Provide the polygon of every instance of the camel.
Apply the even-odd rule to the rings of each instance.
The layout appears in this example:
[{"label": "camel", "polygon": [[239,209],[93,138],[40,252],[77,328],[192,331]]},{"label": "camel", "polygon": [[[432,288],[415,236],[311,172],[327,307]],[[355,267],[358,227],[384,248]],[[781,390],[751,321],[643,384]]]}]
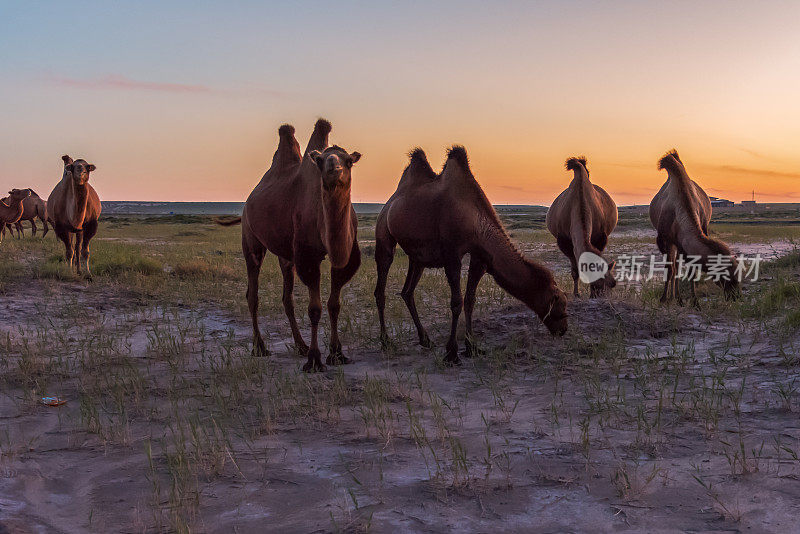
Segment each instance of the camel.
[{"label": "camel", "polygon": [[[258,280],[265,253],[269,251],[278,257],[283,279],[283,303],[290,325],[296,349],[308,359],[302,370],[308,372],[325,370],[318,343],[318,328],[321,317],[320,264],[327,255],[331,264],[331,287],[327,307],[331,323],[328,365],[340,365],[350,361],[343,353],[338,334],[341,289],[354,275],[362,262],[357,240],[357,216],[351,204],[351,168],[362,156],[357,152],[349,153],[337,145],[328,147],[328,137],[332,127],[328,121],[319,118],[303,156],[294,134],[295,128],[287,123],[279,128],[279,144],[269,169],[247,199],[241,217],[219,224],[230,225],[242,223],[242,247],[248,274],[247,300],[252,321],[254,354],[265,355],[267,351],[258,326]],[[295,271],[309,292],[308,314],[311,322],[310,346],[305,343],[300,333],[294,311],[293,292]]]},{"label": "camel", "polygon": [[617,206],[608,194],[600,187],[591,183],[584,156],[567,158],[565,168],[573,171],[574,177],[569,186],[553,202],[546,215],[546,224],[549,231],[556,239],[559,248],[570,261],[574,296],[578,297],[579,264],[582,254],[589,252],[602,258],[608,267],[604,276],[590,284],[590,297],[599,297],[617,285],[613,271],[615,262],[608,262],[602,255],[607,243],[608,237],[617,225],[618,217]]},{"label": "camel", "polygon": [[[17,237],[24,237],[24,229],[22,225],[22,221],[30,221],[34,237],[37,232],[37,226],[34,219],[37,217],[42,221],[44,228],[44,232],[41,237],[45,237],[49,230],[47,213],[46,208],[46,201],[40,198],[38,194],[31,189],[26,189],[30,192],[30,196],[23,201],[23,213],[19,220],[15,223]],[[12,229],[11,225],[7,224],[10,231]]]},{"label": "camel", "polygon": [[[691,256],[697,256],[702,267],[706,268],[713,258],[720,258],[726,263],[725,274],[717,283],[723,288],[727,300],[735,299],[739,293],[739,282],[736,275],[737,261],[726,243],[708,236],[708,226],[711,218],[712,210],[710,199],[701,187],[689,177],[677,151],[673,149],[665,154],[659,161],[658,168],[668,171],[668,179],[650,203],[649,213],[651,221],[657,232],[657,245],[661,253],[667,255],[667,275],[661,300],[663,304],[676,296],[679,304],[683,304],[676,278],[679,254],[688,261]],[[698,306],[696,291],[696,283],[693,279],[690,285],[693,305]]]},{"label": "camel", "polygon": [[[451,327],[446,349],[445,363],[460,364],[456,334],[459,317],[463,306],[466,323],[466,355],[474,355],[472,315],[477,287],[483,275],[488,272],[504,290],[523,302],[537,314],[552,334],[561,335],[567,330],[566,298],[548,269],[524,257],[511,241],[496,213],[471,171],[466,151],[462,145],[449,148],[445,165],[439,175],[432,169],[423,150],[417,147],[409,155],[410,161],[402,175],[396,191],[382,209],[377,220],[375,258],[377,269],[376,299],[382,341],[388,341],[384,315],[386,281],[397,243],[409,256],[409,268],[401,295],[408,308],[417,330],[420,344],[430,348],[431,342],[420,321],[415,304],[414,291],[425,268],[444,268],[450,288]],[[468,252],[470,259],[465,297],[462,299],[460,280],[462,259]]]},{"label": "camel", "polygon": [[[77,274],[81,276],[81,258],[85,265],[87,276],[91,279],[89,243],[98,230],[98,219],[101,212],[101,202],[94,188],[88,183],[91,172],[95,171],[96,167],[82,159],[74,160],[65,154],[62,158],[64,165],[62,179],[53,189],[47,201],[48,215],[51,217],[56,235],[65,245],[65,261],[72,269],[74,260]],[[75,234],[74,250],[72,242],[72,234]]]},{"label": "camel", "polygon": [[12,189],[9,193],[9,197],[0,200],[0,226],[2,226],[2,233],[0,233],[0,243],[5,235],[5,228],[7,224],[12,224],[17,222],[23,213],[23,201],[30,195],[30,191],[26,189]]}]

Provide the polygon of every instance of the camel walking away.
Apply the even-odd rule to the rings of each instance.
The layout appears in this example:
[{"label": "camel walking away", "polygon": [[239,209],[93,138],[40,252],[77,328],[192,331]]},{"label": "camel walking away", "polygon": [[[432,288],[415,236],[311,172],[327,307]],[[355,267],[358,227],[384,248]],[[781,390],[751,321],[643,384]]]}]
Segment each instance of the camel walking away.
[{"label": "camel walking away", "polygon": [[0,243],[5,235],[5,228],[7,224],[13,224],[17,222],[23,213],[23,201],[30,195],[30,191],[26,189],[12,189],[9,193],[9,197],[0,200],[0,227],[2,227],[2,232],[0,232]]},{"label": "camel walking away", "polygon": [[[662,254],[666,254],[668,263],[667,274],[661,301],[666,302],[675,297],[682,306],[677,275],[678,265],[677,260],[680,255],[687,261],[691,257],[698,257],[700,265],[705,268],[714,260],[724,267],[724,275],[719,278],[718,283],[723,289],[727,299],[735,299],[739,293],[739,281],[736,276],[737,262],[728,245],[720,240],[709,237],[708,228],[712,212],[710,199],[700,186],[689,177],[677,151],[673,149],[665,154],[659,161],[657,168],[667,170],[668,178],[651,202],[649,210],[650,219],[657,232],[657,246]],[[698,306],[695,279],[690,284],[693,305]]]},{"label": "camel walking away", "polygon": [[[36,192],[28,188],[30,195],[23,200],[23,212],[21,217],[15,224],[16,231],[18,237],[24,237],[23,221],[30,221],[32,229],[32,233],[35,237],[38,229],[35,220],[38,216],[44,227],[42,237],[45,237],[49,230],[46,201],[40,198]],[[11,229],[11,224],[7,225]]]},{"label": "camel walking away", "polygon": [[617,285],[613,271],[615,262],[608,262],[602,255],[607,243],[609,235],[617,225],[618,217],[618,209],[611,197],[600,187],[591,183],[585,157],[571,157],[565,163],[566,169],[573,171],[574,177],[571,183],[553,202],[546,215],[546,225],[551,234],[556,238],[559,249],[565,254],[570,262],[574,296],[578,296],[579,265],[582,254],[589,252],[604,259],[608,269],[603,277],[590,283],[590,297],[598,297]]},{"label": "camel walking away", "polygon": [[[343,354],[338,332],[341,290],[359,268],[361,260],[357,239],[357,217],[351,203],[351,168],[362,156],[357,152],[350,153],[337,146],[328,147],[328,137],[332,127],[328,121],[319,119],[303,156],[291,125],[284,125],[279,128],[279,144],[269,169],[247,199],[241,217],[220,224],[242,224],[242,247],[248,274],[247,300],[252,321],[255,354],[266,354],[266,348],[258,326],[258,283],[261,266],[267,250],[278,256],[283,278],[283,305],[289,321],[296,349],[308,357],[304,372],[324,370],[318,339],[318,328],[321,317],[320,264],[327,255],[331,264],[331,287],[327,307],[331,323],[330,346],[326,364],[336,365],[350,362]],[[294,309],[293,292],[295,271],[309,292],[308,314],[311,322],[310,347],[304,342],[299,330]]]},{"label": "camel walking away", "polygon": [[[89,261],[90,257],[89,243],[97,231],[101,205],[99,197],[93,187],[88,183],[90,175],[97,167],[82,159],[74,160],[67,154],[61,157],[65,165],[61,181],[54,187],[47,200],[48,215],[52,218],[55,233],[65,246],[65,256],[66,262],[72,269],[74,260],[77,274],[81,275],[81,259],[85,266],[87,276],[91,277]],[[75,236],[74,249],[72,241],[73,233]]]},{"label": "camel walking away", "polygon": [[[377,267],[376,302],[378,310],[382,340],[388,340],[384,315],[386,282],[397,244],[405,251],[409,258],[409,268],[401,295],[408,308],[417,330],[420,344],[430,347],[430,340],[420,321],[415,304],[414,291],[425,268],[444,268],[451,292],[451,325],[445,360],[449,364],[459,364],[456,332],[462,305],[465,312],[467,355],[474,353],[472,321],[476,290],[482,276],[488,272],[503,289],[535,311],[552,334],[562,335],[567,329],[566,296],[558,287],[551,272],[541,265],[524,257],[513,244],[480,186],[472,174],[465,149],[461,146],[454,146],[448,151],[446,163],[439,175],[432,169],[422,149],[417,148],[410,153],[410,161],[403,173],[396,191],[382,209],[377,220],[375,258]],[[465,296],[462,300],[460,280],[462,259],[468,252],[470,260]]]}]

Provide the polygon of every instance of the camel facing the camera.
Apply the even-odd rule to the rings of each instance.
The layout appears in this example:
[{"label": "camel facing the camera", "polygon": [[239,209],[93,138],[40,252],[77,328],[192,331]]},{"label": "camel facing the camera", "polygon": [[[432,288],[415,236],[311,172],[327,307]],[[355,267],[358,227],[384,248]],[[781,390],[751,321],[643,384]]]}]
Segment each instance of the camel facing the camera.
[{"label": "camel facing the camera", "polygon": [[[337,146],[328,147],[328,136],[332,128],[328,121],[319,119],[303,156],[300,151],[293,126],[286,124],[279,128],[279,144],[269,169],[247,199],[241,217],[219,224],[228,225],[242,223],[242,247],[248,274],[247,300],[252,321],[254,353],[266,354],[266,348],[258,326],[258,280],[262,263],[267,250],[278,256],[283,278],[283,303],[297,350],[309,357],[303,371],[324,370],[319,347],[318,330],[321,317],[320,264],[327,255],[331,264],[331,287],[327,307],[331,323],[330,348],[326,363],[332,365],[347,363],[338,335],[341,289],[354,275],[362,262],[357,240],[357,217],[351,203],[351,168],[362,156],[357,152],[350,153]],[[299,330],[294,311],[293,293],[295,271],[309,292],[308,314],[311,322],[311,346],[305,344]]]},{"label": "camel facing the camera", "polygon": [[[85,266],[87,276],[91,277],[89,261],[90,257],[89,243],[98,230],[98,219],[101,212],[101,205],[99,197],[94,188],[88,183],[90,175],[97,167],[82,159],[74,160],[65,154],[62,158],[64,167],[61,181],[54,188],[47,199],[48,213],[52,218],[55,234],[65,244],[65,259],[70,268],[75,267],[77,274],[81,275],[81,260]],[[74,248],[72,241],[73,233],[75,237]]]}]

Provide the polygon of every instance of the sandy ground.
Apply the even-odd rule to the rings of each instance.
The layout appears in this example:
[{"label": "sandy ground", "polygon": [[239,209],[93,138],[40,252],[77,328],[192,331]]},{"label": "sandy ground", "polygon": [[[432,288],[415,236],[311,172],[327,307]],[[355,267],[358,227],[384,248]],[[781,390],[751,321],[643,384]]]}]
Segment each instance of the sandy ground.
[{"label": "sandy ground", "polygon": [[[620,299],[570,301],[572,330],[565,338],[553,339],[527,309],[509,299],[488,310],[477,310],[476,331],[485,354],[452,369],[436,365],[446,335],[447,317],[431,318],[420,295],[422,315],[438,348],[422,349],[410,329],[395,332],[395,351],[382,352],[378,343],[342,337],[353,364],[308,377],[298,372],[302,360],[287,349],[291,337],[283,315],[261,319],[272,354],[263,365],[273,374],[264,391],[283,380],[321,391],[344,384],[343,400],[334,407],[318,404],[326,395],[252,427],[248,438],[232,430],[216,471],[196,474],[194,502],[187,505],[190,529],[203,532],[319,532],[338,531],[405,532],[524,532],[709,531],[796,532],[800,509],[800,427],[795,386],[800,334],[778,339],[759,322],[715,319],[702,311],[672,308],[662,313]],[[50,309],[77,310],[87,318],[64,329],[66,337],[91,331],[103,336],[151,381],[141,406],[155,406],[149,415],[131,416],[121,438],[106,438],[86,428],[86,409],[74,376],[50,381],[47,393],[62,396],[68,404],[57,408],[38,405],[36,396],[10,378],[1,397],[0,532],[147,532],[172,530],[166,455],[149,458],[146,447],[169,433],[166,404],[170,401],[169,364],[154,353],[153,326],[167,322],[164,309],[90,284],[43,281],[9,289],[0,302],[0,347],[19,347],[22,337],[32,338]],[[182,368],[193,381],[211,380],[201,348],[229,339],[237,351],[246,352],[250,337],[249,318],[209,308],[169,310],[173,329],[190,323]],[[6,371],[19,364],[17,352],[5,356]],[[80,340],[66,339],[58,346],[73,347]],[[44,360],[74,355],[47,353]],[[720,297],[710,292],[704,307]],[[371,392],[378,384],[380,403]]]}]

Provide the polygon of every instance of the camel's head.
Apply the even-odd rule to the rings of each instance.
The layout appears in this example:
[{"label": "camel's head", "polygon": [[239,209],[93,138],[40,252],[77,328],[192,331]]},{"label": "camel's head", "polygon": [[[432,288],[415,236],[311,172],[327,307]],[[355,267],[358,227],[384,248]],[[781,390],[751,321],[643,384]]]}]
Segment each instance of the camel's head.
[{"label": "camel's head", "polygon": [[310,152],[309,156],[315,163],[322,173],[322,184],[325,190],[331,191],[337,188],[349,189],[351,182],[351,172],[352,166],[360,159],[361,154],[357,152],[349,153],[340,147],[334,145],[321,152],[316,150]]},{"label": "camel's head", "polygon": [[602,297],[617,285],[614,269],[617,261],[613,261],[608,264],[608,269],[603,277],[596,281],[590,284],[590,298]]},{"label": "camel's head", "polygon": [[737,300],[741,295],[739,273],[739,265],[736,257],[731,250],[728,245],[721,241],[710,237],[707,241],[711,253],[705,260],[705,267],[707,270],[712,260],[721,268],[716,271],[722,276],[716,277],[716,284],[720,286],[724,292],[726,300]]},{"label": "camel's head", "polygon": [[561,336],[565,333],[568,327],[567,302],[566,294],[559,288],[555,286],[544,314],[540,314],[541,319],[552,335]]},{"label": "camel's head", "polygon": [[740,283],[737,272],[738,268],[738,262],[734,256],[730,256],[731,264],[727,270],[727,280],[722,277],[716,282],[724,290],[725,299],[730,301],[737,300],[741,295]]},{"label": "camel's head", "polygon": [[73,160],[69,155],[65,155],[61,157],[64,162],[64,174],[65,176],[69,175],[76,185],[85,185],[89,180],[89,173],[96,169],[95,165],[87,163],[84,159]]},{"label": "camel's head", "polygon": [[30,196],[30,189],[16,189],[16,188],[9,191],[9,195],[7,198],[9,203],[16,203],[20,202],[26,198]]}]

